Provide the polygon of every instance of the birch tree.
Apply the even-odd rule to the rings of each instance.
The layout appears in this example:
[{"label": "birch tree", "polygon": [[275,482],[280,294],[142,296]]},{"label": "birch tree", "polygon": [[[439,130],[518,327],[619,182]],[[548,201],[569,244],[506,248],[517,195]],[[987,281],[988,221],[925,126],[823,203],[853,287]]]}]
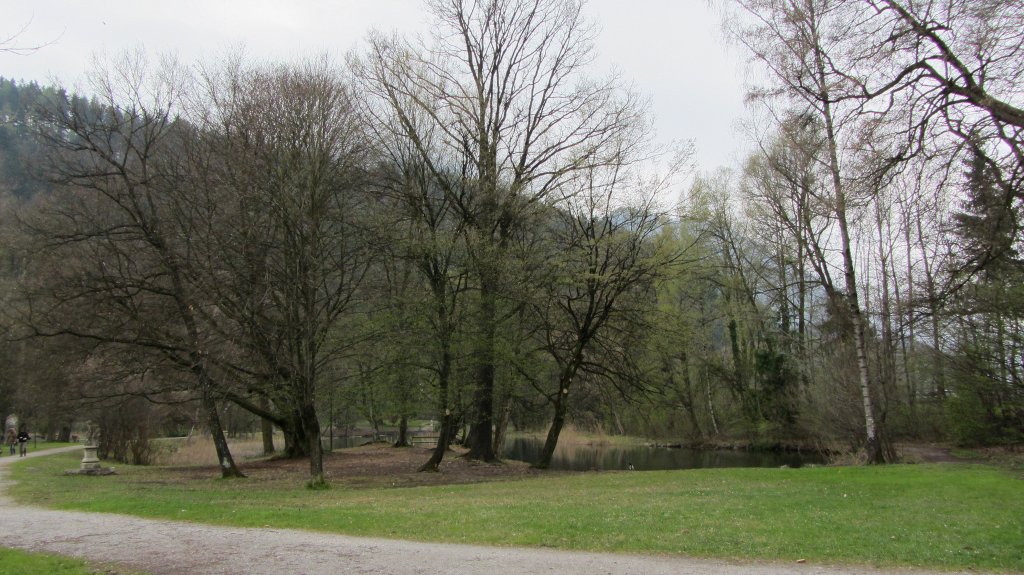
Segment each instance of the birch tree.
[{"label": "birch tree", "polygon": [[865,16],[841,0],[736,0],[750,19],[748,25],[735,30],[735,37],[748,48],[755,59],[767,68],[771,76],[770,82],[755,94],[768,104],[794,109],[820,127],[822,153],[820,161],[827,179],[827,203],[835,222],[838,241],[840,281],[833,281],[825,271],[833,262],[827,257],[816,258],[821,264],[817,271],[826,291],[849,315],[863,407],[864,442],[869,462],[880,463],[894,459],[892,453],[884,443],[884,433],[876,416],[876,392],[869,367],[865,315],[859,293],[851,223],[856,216],[858,196],[873,193],[870,184],[879,180],[872,160],[856,155],[863,141],[877,134],[865,134],[875,125],[868,121],[872,116],[859,95],[863,82],[857,79],[857,63],[844,58],[852,54],[860,38],[856,33]]}]

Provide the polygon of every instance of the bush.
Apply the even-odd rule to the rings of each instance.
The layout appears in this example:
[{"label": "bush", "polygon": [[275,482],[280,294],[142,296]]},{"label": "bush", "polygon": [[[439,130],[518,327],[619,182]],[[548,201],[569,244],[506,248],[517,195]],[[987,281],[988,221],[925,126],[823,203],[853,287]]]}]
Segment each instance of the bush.
[{"label": "bush", "polygon": [[957,444],[965,446],[986,446],[1007,445],[1021,442],[1024,438],[1024,411],[1018,406],[1001,398],[998,394],[990,393],[991,384],[979,377],[965,379],[963,384],[959,385],[947,402],[947,413],[950,431],[953,439]]},{"label": "bush", "polygon": [[98,418],[99,430],[98,454],[100,459],[108,459],[126,464],[149,465],[153,463],[157,452],[157,447],[153,441],[152,426],[152,412],[148,403],[138,398],[131,398],[103,411]]}]

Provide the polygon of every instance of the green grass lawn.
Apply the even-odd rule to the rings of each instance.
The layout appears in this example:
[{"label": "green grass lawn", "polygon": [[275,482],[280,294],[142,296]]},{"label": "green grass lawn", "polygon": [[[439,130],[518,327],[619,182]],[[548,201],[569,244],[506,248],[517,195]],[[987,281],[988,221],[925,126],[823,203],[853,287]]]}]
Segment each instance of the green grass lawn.
[{"label": "green grass lawn", "polygon": [[1005,470],[979,465],[909,465],[788,469],[713,469],[659,472],[585,473],[506,482],[396,489],[336,487],[326,491],[310,491],[292,483],[212,479],[185,479],[159,468],[117,467],[119,475],[111,477],[61,476],[61,470],[77,467],[78,454],[24,461],[11,470],[19,482],[11,491],[19,500],[58,508],[120,513],[241,526],[268,526],[417,540],[730,558],[778,560],[1015,571],[1024,571],[1024,480]]},{"label": "green grass lawn", "polygon": [[0,575],[95,575],[101,573],[105,575],[126,574],[139,572],[122,570],[116,567],[106,565],[99,567],[84,561],[55,555],[38,553],[30,553],[18,550],[0,547]]},{"label": "green grass lawn", "polygon": [[62,447],[77,446],[84,445],[80,442],[50,442],[40,441],[36,443],[29,441],[29,448],[30,452]]}]

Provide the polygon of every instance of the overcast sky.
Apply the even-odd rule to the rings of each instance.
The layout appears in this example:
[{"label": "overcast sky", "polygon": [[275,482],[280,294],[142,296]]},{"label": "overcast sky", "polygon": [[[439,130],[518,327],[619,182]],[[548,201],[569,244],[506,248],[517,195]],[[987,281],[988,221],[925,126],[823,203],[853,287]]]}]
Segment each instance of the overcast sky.
[{"label": "overcast sky", "polygon": [[[93,53],[117,53],[140,45],[150,52],[175,52],[185,62],[203,59],[242,45],[253,56],[287,61],[325,52],[341,56],[359,45],[371,28],[410,34],[424,29],[427,21],[420,0],[188,0],[156,2],[145,0],[27,0],[4,2],[0,37],[7,37],[26,26],[16,44],[53,43],[25,57],[0,52],[0,76],[19,80],[56,81],[72,87],[87,67]],[[696,144],[699,167],[703,171],[738,161],[745,146],[737,124],[744,117],[742,53],[722,40],[718,18],[702,0],[590,0],[585,11],[599,26],[597,71],[604,73],[616,66],[626,80],[651,98],[660,141],[691,140]]]}]

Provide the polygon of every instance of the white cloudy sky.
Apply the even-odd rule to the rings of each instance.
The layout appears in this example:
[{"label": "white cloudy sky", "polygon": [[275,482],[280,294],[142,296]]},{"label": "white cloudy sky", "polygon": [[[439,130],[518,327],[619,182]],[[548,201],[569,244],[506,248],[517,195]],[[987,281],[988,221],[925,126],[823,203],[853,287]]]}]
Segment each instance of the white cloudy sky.
[{"label": "white cloudy sky", "polygon": [[[72,87],[95,53],[113,53],[140,46],[151,52],[176,52],[185,62],[205,58],[241,45],[252,55],[285,60],[326,52],[341,56],[361,42],[371,28],[412,34],[426,26],[420,0],[181,0],[157,2],[146,0],[9,0],[0,3],[4,17],[0,26],[0,39],[27,27],[16,42],[23,45],[53,41],[49,46],[24,57],[0,52],[0,76],[43,82],[54,80]],[[718,18],[703,0],[590,0],[585,11],[599,26],[597,69],[603,73],[615,65],[625,79],[651,98],[659,136],[662,141],[691,140],[696,144],[698,164],[703,171],[736,162],[745,148],[737,123],[744,117],[742,53],[722,40]]]}]

